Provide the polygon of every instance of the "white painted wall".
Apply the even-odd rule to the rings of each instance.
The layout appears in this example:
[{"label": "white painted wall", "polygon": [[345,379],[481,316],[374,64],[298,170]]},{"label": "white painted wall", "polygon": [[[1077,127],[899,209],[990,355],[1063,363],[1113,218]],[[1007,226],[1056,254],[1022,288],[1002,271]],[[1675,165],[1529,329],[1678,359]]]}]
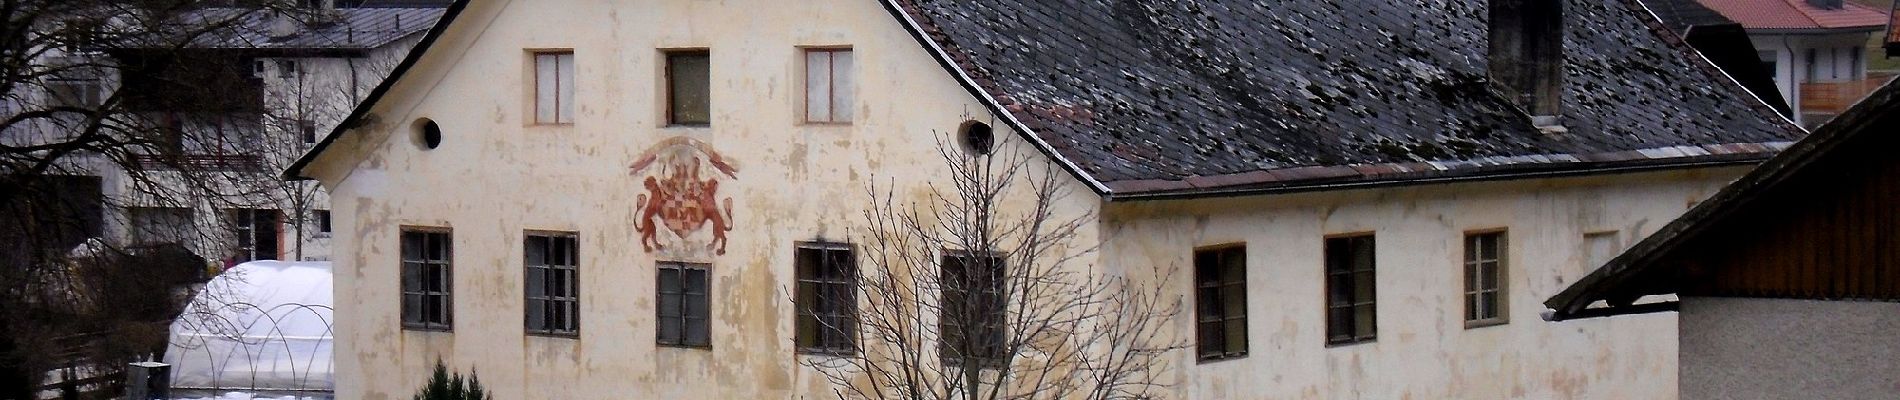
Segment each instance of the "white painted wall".
[{"label": "white painted wall", "polygon": [[1749,298],[1686,297],[1682,299],[1680,326],[1681,398],[1687,400],[1814,399],[1818,400],[1889,399],[1900,397],[1900,345],[1900,303]]}]

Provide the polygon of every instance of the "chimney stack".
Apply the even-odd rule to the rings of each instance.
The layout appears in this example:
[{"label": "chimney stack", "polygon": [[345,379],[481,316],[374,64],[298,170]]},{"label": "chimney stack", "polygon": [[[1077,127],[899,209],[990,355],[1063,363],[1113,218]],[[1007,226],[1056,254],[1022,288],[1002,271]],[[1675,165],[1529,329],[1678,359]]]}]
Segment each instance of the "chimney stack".
[{"label": "chimney stack", "polygon": [[1561,110],[1565,58],[1563,48],[1564,31],[1563,0],[1488,0],[1488,38],[1487,67],[1490,81],[1509,97],[1511,101],[1529,113],[1537,126],[1547,128],[1556,127]]}]

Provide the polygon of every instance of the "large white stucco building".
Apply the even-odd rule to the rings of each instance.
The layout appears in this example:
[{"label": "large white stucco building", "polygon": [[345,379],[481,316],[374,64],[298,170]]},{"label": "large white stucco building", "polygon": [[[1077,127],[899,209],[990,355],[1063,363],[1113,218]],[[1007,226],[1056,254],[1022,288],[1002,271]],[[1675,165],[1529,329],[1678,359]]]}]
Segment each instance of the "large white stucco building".
[{"label": "large white stucco building", "polygon": [[[1237,1],[1139,3],[893,0],[616,2],[471,0],[460,1],[369,99],[286,173],[289,178],[319,180],[333,197],[336,236],[338,397],[397,399],[414,393],[438,359],[479,377],[500,398],[773,398],[834,396],[827,380],[800,362],[815,357],[798,331],[802,249],[861,252],[867,184],[885,184],[902,201],[928,201],[928,186],[945,184],[938,138],[957,144],[981,125],[1004,137],[995,154],[1024,154],[1065,177],[1061,214],[1091,218],[1078,232],[1086,263],[1142,281],[1149,266],[1176,266],[1187,272],[1160,283],[1192,310],[1167,325],[1193,346],[1175,353],[1158,395],[1173,398],[1673,398],[1677,360],[1670,314],[1552,326],[1537,321],[1538,302],[1802,135],[1668,34],[1634,1],[1380,3],[1263,5]],[[952,157],[988,157],[952,143]]]}]

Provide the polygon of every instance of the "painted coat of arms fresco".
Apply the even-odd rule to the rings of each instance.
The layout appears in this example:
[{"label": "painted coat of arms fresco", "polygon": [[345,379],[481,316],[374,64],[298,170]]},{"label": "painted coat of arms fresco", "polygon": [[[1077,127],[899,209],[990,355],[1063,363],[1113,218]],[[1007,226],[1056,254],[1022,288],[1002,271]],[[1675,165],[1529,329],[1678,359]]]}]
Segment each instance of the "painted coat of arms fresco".
[{"label": "painted coat of arms fresco", "polygon": [[712,238],[702,246],[718,255],[726,254],[727,232],[732,230],[733,201],[731,197],[719,198],[718,191],[723,178],[736,178],[737,166],[703,142],[686,137],[674,137],[662,141],[645,151],[630,167],[632,176],[643,177],[644,193],[636,197],[635,227],[640,237],[642,248],[649,253],[659,250],[674,251],[692,251],[697,242],[694,238],[697,233],[710,227]]}]

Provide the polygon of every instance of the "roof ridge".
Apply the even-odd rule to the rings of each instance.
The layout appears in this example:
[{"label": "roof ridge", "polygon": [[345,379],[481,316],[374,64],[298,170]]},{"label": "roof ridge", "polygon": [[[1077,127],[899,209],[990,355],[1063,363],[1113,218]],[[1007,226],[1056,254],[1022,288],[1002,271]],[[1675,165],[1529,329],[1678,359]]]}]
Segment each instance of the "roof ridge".
[{"label": "roof ridge", "polygon": [[[1821,21],[1814,15],[1810,12],[1809,7],[1805,7],[1805,0],[1781,0],[1795,10],[1810,23],[1817,26],[1821,25]],[[1849,3],[1848,1],[1842,0],[1843,4]]]}]

